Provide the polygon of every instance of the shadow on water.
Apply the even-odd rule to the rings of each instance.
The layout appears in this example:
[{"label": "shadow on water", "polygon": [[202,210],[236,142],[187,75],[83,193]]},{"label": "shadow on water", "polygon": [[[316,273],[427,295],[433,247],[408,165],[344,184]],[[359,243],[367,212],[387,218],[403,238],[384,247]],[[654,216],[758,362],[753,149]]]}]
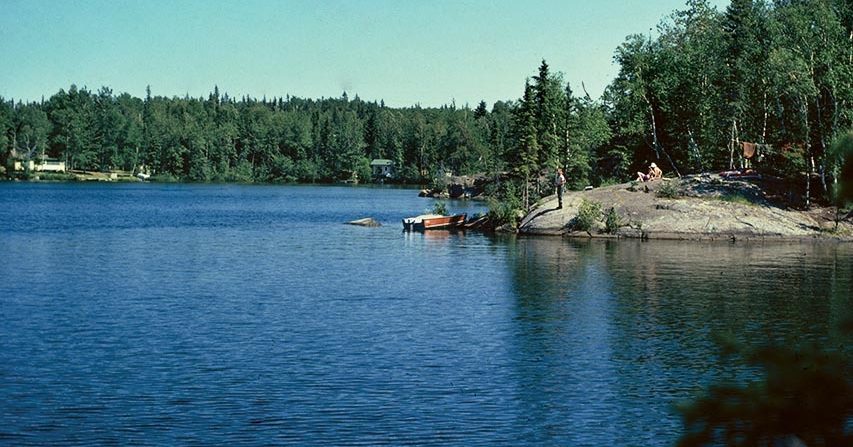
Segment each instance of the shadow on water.
[{"label": "shadow on water", "polygon": [[[742,367],[734,367],[718,356],[712,334],[724,332],[751,343],[801,339],[823,341],[830,337],[835,322],[850,305],[853,248],[848,245],[800,244],[753,244],[561,240],[553,239],[519,239],[508,255],[516,303],[513,318],[513,361],[521,426],[531,427],[524,435],[527,442],[581,444],[603,439],[615,440],[617,444],[661,445],[661,440],[678,438],[682,425],[674,405],[691,397],[704,385],[717,380],[741,380],[754,372]],[[549,404],[542,406],[543,395]]]}]

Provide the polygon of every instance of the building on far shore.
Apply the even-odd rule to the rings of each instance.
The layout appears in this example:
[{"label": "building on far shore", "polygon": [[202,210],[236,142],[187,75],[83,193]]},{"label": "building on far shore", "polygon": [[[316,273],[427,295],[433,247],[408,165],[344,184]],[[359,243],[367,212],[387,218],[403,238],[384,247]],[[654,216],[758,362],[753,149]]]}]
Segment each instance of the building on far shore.
[{"label": "building on far shore", "polygon": [[12,171],[47,172],[66,172],[66,162],[58,159],[54,159],[46,158],[48,159],[36,160],[15,160],[11,163]]},{"label": "building on far shore", "polygon": [[392,160],[384,159],[375,159],[370,162],[372,176],[376,179],[389,179],[394,177],[394,163]]}]

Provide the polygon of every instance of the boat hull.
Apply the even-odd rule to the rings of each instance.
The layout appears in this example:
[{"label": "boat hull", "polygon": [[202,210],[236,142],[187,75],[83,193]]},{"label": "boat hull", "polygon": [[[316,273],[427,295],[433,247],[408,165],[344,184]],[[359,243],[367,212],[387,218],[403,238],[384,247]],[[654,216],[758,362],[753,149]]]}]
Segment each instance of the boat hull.
[{"label": "boat hull", "polygon": [[429,215],[424,215],[403,219],[403,226],[405,231],[419,231],[456,228],[464,226],[467,215],[465,213],[451,216]]}]

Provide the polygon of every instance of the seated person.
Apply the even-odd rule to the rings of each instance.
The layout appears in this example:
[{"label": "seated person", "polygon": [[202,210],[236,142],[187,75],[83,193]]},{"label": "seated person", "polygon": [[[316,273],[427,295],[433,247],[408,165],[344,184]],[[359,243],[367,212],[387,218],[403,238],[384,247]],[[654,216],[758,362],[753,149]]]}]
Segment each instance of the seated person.
[{"label": "seated person", "polygon": [[651,163],[649,168],[649,172],[647,174],[640,172],[636,173],[638,174],[637,181],[641,181],[644,182],[653,180],[657,180],[662,178],[662,171],[655,163]]}]

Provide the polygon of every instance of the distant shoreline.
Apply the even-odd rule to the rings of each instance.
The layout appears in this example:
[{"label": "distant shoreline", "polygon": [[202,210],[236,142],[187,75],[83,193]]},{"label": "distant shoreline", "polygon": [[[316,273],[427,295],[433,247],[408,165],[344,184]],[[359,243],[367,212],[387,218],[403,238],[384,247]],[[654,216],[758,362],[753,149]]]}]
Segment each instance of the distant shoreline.
[{"label": "distant shoreline", "polygon": [[[832,207],[814,207],[807,211],[780,207],[768,202],[760,195],[764,192],[753,184],[741,181],[722,181],[716,176],[688,176],[681,180],[671,179],[666,181],[642,183],[632,182],[596,188],[585,191],[569,191],[564,194],[564,207],[558,210],[556,195],[546,196],[523,218],[516,232],[521,236],[567,237],[572,238],[699,241],[798,242],[853,242],[853,219],[849,216],[840,222],[836,231]],[[232,182],[207,182],[143,180],[130,176],[111,178],[103,175],[82,180],[70,174],[50,173],[39,179],[3,177],[0,181],[36,183],[107,183],[128,184],[135,183],[199,185],[313,186],[330,187],[334,186],[365,187],[417,190],[425,185],[327,182],[310,183]],[[601,216],[589,230],[577,229],[575,224],[583,201],[600,205]],[[662,197],[660,189],[670,182],[678,185],[677,197]],[[608,229],[603,215],[612,209],[617,219],[617,228]],[[438,200],[454,200],[441,196]]]},{"label": "distant shoreline", "polygon": [[144,180],[134,177],[120,177],[113,179],[105,177],[94,177],[86,179],[77,178],[71,174],[58,174],[50,173],[46,175],[38,175],[33,178],[21,178],[6,176],[0,178],[0,182],[45,183],[110,183],[125,184],[140,183],[163,184],[208,185],[263,185],[300,186],[304,185],[325,186],[381,187],[418,190],[424,188],[425,184],[391,183],[386,184],[367,182],[362,183],[340,182],[271,182],[253,181],[249,182],[231,181],[190,181],[178,179],[167,179],[153,178]]}]

